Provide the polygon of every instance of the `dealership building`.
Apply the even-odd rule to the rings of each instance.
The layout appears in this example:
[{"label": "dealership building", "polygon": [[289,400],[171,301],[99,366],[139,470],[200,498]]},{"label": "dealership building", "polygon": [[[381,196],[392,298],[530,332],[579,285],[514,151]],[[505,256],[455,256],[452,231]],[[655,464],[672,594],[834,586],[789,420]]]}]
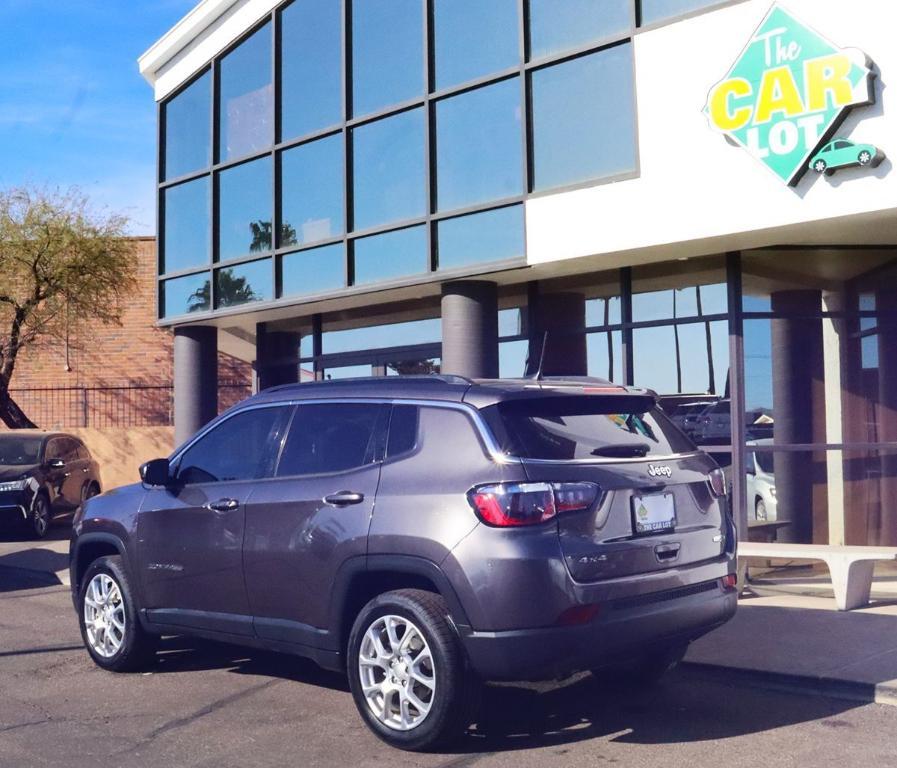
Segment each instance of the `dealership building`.
[{"label": "dealership building", "polygon": [[588,375],[655,390],[673,417],[729,469],[738,520],[779,521],[779,539],[804,542],[897,545],[897,186],[897,114],[886,86],[897,73],[897,4],[882,0],[204,0],[139,59],[158,104],[158,318],[175,336],[175,426],[183,439],[216,413],[216,356],[219,350],[253,364],[258,388],[303,380],[440,371],[473,377],[518,377],[541,361],[544,375]]}]

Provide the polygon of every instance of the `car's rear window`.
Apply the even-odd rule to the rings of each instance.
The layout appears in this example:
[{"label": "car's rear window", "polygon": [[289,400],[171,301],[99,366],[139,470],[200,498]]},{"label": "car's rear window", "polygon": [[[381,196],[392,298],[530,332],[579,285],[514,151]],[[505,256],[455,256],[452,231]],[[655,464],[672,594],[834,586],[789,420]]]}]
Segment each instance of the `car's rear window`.
[{"label": "car's rear window", "polygon": [[693,451],[695,447],[655,404],[652,397],[618,395],[610,396],[579,396],[560,396],[507,401],[483,409],[483,414],[505,453],[522,458],[559,461],[581,459],[653,457]]}]

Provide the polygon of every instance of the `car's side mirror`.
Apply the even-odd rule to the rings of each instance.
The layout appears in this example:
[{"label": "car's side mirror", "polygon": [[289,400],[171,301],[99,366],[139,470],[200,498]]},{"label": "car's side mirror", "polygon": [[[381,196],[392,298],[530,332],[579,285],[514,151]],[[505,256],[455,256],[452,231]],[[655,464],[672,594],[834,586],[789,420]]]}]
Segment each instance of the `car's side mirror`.
[{"label": "car's side mirror", "polygon": [[172,481],[168,459],[161,459],[153,459],[140,466],[140,473],[141,479],[145,484],[153,486],[168,486]]},{"label": "car's side mirror", "polygon": [[46,461],[48,469],[59,469],[64,468],[65,464],[64,460],[60,458],[52,458]]}]

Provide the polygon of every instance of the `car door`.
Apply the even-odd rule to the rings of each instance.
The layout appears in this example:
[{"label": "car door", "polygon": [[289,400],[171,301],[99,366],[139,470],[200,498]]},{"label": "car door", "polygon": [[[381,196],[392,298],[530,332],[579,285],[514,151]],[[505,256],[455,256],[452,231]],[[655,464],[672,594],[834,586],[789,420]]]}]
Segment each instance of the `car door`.
[{"label": "car door", "polygon": [[379,481],[389,410],[389,405],[374,403],[318,403],[298,404],[273,479],[260,484],[247,505],[244,563],[246,584],[258,636],[308,645],[318,645],[321,629],[328,625],[332,587],[339,567],[350,558],[365,556],[367,535]]},{"label": "car door", "polygon": [[[65,464],[65,458],[67,451],[66,445],[67,441],[65,437],[52,437],[47,442],[44,452],[44,465],[46,469],[46,482],[52,514],[57,515],[70,511],[71,507],[66,498],[66,485],[70,474],[69,469]],[[64,462],[58,466],[54,466],[54,462]]]},{"label": "car door", "polygon": [[81,493],[89,471],[88,462],[84,461],[83,447],[77,439],[72,437],[65,437],[63,458],[65,465],[63,488],[63,493],[67,509],[73,510],[81,504]]},{"label": "car door", "polygon": [[151,621],[233,634],[252,634],[250,613],[243,576],[242,559],[246,504],[258,482],[271,473],[292,408],[277,405],[244,409],[222,421],[192,443],[172,463],[173,482],[167,487],[150,488],[139,511],[137,553],[146,608]]}]

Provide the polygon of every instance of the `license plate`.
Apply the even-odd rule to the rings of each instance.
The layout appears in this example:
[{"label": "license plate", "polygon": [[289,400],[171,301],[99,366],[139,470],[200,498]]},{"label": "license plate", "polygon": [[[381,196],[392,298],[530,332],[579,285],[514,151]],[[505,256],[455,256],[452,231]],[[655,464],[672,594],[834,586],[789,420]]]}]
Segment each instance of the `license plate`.
[{"label": "license plate", "polygon": [[667,532],[673,530],[676,524],[676,519],[674,497],[672,493],[637,496],[632,496],[632,510],[635,534],[647,534],[661,532]]}]

